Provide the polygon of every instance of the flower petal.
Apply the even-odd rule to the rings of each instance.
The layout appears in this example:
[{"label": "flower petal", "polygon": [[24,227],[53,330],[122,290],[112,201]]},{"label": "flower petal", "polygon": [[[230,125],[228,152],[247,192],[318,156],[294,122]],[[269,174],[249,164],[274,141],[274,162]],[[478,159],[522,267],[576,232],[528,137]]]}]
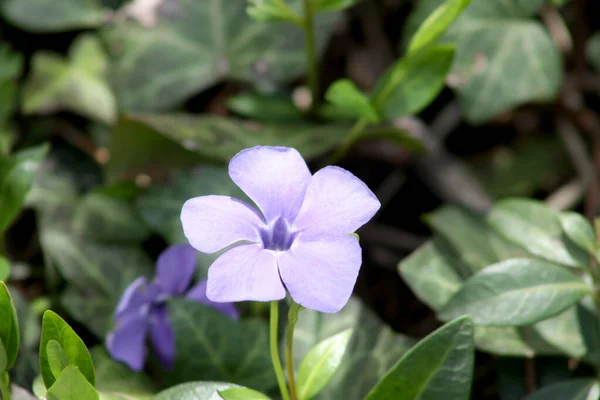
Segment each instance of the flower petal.
[{"label": "flower petal", "polygon": [[137,313],[143,305],[148,305],[158,297],[161,295],[162,289],[153,283],[148,284],[144,276],[139,277],[126,288],[120,300],[115,312],[115,319],[117,319],[124,315],[131,313]]},{"label": "flower petal", "polygon": [[214,302],[209,299],[206,294],[208,281],[204,280],[198,283],[187,293],[186,297],[201,303],[212,307],[222,313],[233,319],[239,319],[239,314],[234,304],[232,303]]},{"label": "flower petal", "polygon": [[107,335],[106,346],[113,359],[126,363],[132,370],[139,371],[143,369],[146,354],[145,341],[148,325],[148,318],[147,313],[137,312],[132,312],[118,319],[118,324],[114,331]]},{"label": "flower petal", "polygon": [[167,369],[172,369],[175,358],[175,341],[174,334],[166,307],[164,305],[154,309],[151,314],[150,323],[150,336],[153,347],[163,367]]},{"label": "flower petal", "polygon": [[160,254],[157,263],[157,281],[170,295],[179,295],[184,293],[189,286],[196,270],[196,252],[193,247],[187,244],[181,244],[172,246],[168,248]]},{"label": "flower petal", "polygon": [[281,278],[295,301],[304,307],[322,312],[331,313],[339,311],[347,302],[353,290],[362,261],[361,249],[355,236],[345,236],[333,241],[309,242],[296,241],[290,250],[278,254],[278,261]]},{"label": "flower petal", "polygon": [[301,206],[311,175],[309,170],[303,158],[295,149],[283,147],[276,147],[259,146],[243,150],[233,157],[229,165],[229,174],[232,179],[259,207],[268,223],[272,222],[280,217],[286,218],[289,222],[293,222]]},{"label": "flower petal", "polygon": [[213,302],[264,301],[279,300],[285,297],[286,292],[279,275],[276,258],[271,252],[255,244],[236,246],[223,254],[209,267],[208,276],[207,297]]},{"label": "flower petal", "polygon": [[182,206],[181,219],[185,236],[193,247],[204,253],[214,253],[238,241],[260,242],[260,237],[258,228],[264,224],[261,217],[251,206],[240,200],[226,196],[203,196],[190,199]]},{"label": "flower petal", "polygon": [[312,241],[335,238],[353,233],[372,218],[380,207],[380,202],[368,187],[359,179],[349,172],[339,167],[331,166],[322,169],[315,173],[307,190],[304,202],[294,224],[295,228],[304,241]]}]

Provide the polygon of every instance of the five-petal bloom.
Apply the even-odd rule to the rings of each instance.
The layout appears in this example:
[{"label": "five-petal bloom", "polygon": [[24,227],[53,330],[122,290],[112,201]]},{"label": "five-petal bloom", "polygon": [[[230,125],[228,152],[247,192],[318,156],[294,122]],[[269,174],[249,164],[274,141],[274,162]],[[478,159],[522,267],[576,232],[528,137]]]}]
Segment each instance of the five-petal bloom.
[{"label": "five-petal bloom", "polygon": [[188,290],[196,269],[196,253],[191,246],[186,244],[171,246],[161,254],[157,262],[157,274],[155,279],[148,284],[145,277],[139,277],[126,289],[117,307],[114,318],[117,323],[115,330],[108,335],[106,344],[108,350],[113,358],[126,363],[134,370],[142,370],[146,354],[145,347],[146,337],[150,332],[150,338],[157,355],[162,364],[168,369],[173,365],[175,354],[175,341],[166,306],[166,302],[170,297],[184,296],[188,298],[213,307],[219,311],[233,318],[238,318],[238,314],[233,304],[229,303],[216,303],[209,300],[206,296],[207,280],[202,281]]},{"label": "five-petal bloom", "polygon": [[302,157],[295,149],[280,147],[258,147],[244,150],[234,156],[229,165],[229,176],[259,208],[262,214],[243,201],[225,196],[204,196],[191,199],[184,204],[181,215],[184,232],[192,246],[204,253],[213,253],[235,244],[217,259],[209,269],[207,295],[214,302],[228,302],[249,300],[260,301],[278,300],[285,297],[287,289],[294,300],[304,307],[323,312],[337,312],[346,304],[353,290],[362,261],[361,249],[357,237],[351,234],[371,219],[380,207],[379,201],[364,183],[348,171],[334,166],[325,167],[312,175]]}]

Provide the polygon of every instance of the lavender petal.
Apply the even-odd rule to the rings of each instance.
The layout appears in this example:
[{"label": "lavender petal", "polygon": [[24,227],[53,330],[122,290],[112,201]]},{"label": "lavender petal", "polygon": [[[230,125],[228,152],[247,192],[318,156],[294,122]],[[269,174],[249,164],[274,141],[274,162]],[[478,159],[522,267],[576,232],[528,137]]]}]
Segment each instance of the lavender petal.
[{"label": "lavender petal", "polygon": [[209,306],[224,314],[233,319],[239,319],[239,314],[234,304],[232,303],[228,303],[214,302],[209,299],[206,294],[208,281],[204,280],[198,283],[190,289],[186,296],[187,298]]},{"label": "lavender petal", "polygon": [[179,295],[184,294],[186,290],[189,286],[193,278],[196,268],[196,252],[193,247],[187,244],[181,244],[172,246],[162,252],[157,261],[157,281],[165,290],[168,294],[175,295]]}]

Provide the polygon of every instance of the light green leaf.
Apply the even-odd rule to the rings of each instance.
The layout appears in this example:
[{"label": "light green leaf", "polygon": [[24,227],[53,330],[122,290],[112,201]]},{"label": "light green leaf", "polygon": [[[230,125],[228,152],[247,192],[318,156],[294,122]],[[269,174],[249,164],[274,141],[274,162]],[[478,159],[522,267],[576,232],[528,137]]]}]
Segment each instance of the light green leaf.
[{"label": "light green leaf", "polygon": [[67,366],[60,376],[48,390],[47,394],[47,400],[99,400],[98,393],[78,368],[74,366]]},{"label": "light green leaf", "polygon": [[45,351],[47,358],[50,371],[56,380],[62,372],[69,364],[66,354],[64,353],[60,344],[56,340],[51,339],[47,343]]},{"label": "light green leaf", "polygon": [[3,256],[0,255],[0,281],[7,281],[10,275],[11,270],[11,266],[9,261]]},{"label": "light green leaf", "polygon": [[[106,29],[106,38],[114,60],[111,76],[122,108],[126,111],[158,111],[172,108],[197,93],[224,79],[248,82],[259,88],[268,89],[302,75],[306,69],[304,37],[303,31],[292,24],[270,24],[254,20],[246,12],[248,0],[214,0],[208,4],[194,0],[182,0],[175,2],[160,2],[149,18],[144,18],[145,27],[135,21],[122,20]],[[319,14],[316,24],[317,44],[319,50],[323,48],[339,17],[339,13]]]},{"label": "light green leaf", "polygon": [[317,11],[328,11],[341,10],[349,8],[360,2],[362,0],[316,0]]},{"label": "light green leaf", "polygon": [[156,232],[160,234],[171,244],[186,242],[180,218],[182,206],[187,200],[197,196],[214,195],[224,195],[248,201],[246,195],[234,184],[225,168],[221,168],[209,166],[204,166],[190,172],[178,171],[169,178],[167,184],[155,184],[146,192],[137,198],[136,206],[144,222]]},{"label": "light green leaf", "polygon": [[32,61],[32,71],[25,84],[22,105],[24,114],[40,114],[45,115],[61,111],[70,111],[98,121],[110,124],[114,122],[117,112],[115,99],[104,77],[106,61],[100,42],[95,36],[89,34],[79,37],[70,50],[68,60],[57,54],[46,52],[40,52],[35,54]]},{"label": "light green leaf", "polygon": [[32,186],[37,171],[48,150],[46,145],[27,149],[13,155],[7,158],[0,159],[0,204],[2,212],[0,214],[0,232],[3,232],[14,220],[22,208],[24,200]]},{"label": "light green leaf", "polygon": [[229,109],[242,116],[263,121],[294,121],[302,118],[302,114],[295,105],[289,96],[278,94],[262,94],[254,92],[246,92],[230,97],[227,101],[227,105]]},{"label": "light green leaf", "polygon": [[68,361],[68,365],[76,367],[90,383],[91,385],[95,385],[95,373],[94,368],[90,354],[86,346],[73,330],[62,318],[52,311],[49,310],[44,313],[42,323],[42,331],[40,343],[40,366],[41,372],[46,388],[50,389],[54,384],[57,379],[50,363],[50,355],[47,351],[48,347],[48,343],[52,340],[58,342]]},{"label": "light green leaf", "polygon": [[[473,123],[484,122],[524,103],[550,101],[556,97],[562,80],[562,63],[559,51],[544,26],[532,17],[542,4],[544,0],[473,0],[450,29],[444,40],[456,45],[456,55],[449,81],[458,93],[460,103],[468,120]],[[421,0],[417,5],[406,26],[405,37],[409,37],[434,9],[442,4],[444,0]],[[509,80],[504,78],[511,75]]]},{"label": "light green leaf", "polygon": [[0,375],[2,375],[7,369],[8,362],[7,357],[6,351],[1,339],[0,337]]},{"label": "light green leaf", "polygon": [[347,305],[339,313],[327,315],[310,310],[304,310],[300,313],[294,336],[294,361],[296,365],[300,364],[304,356],[318,343],[334,335],[349,329],[353,331],[352,335],[340,365],[331,381],[317,397],[321,400],[363,400],[365,396],[381,378],[410,348],[417,341],[404,335],[396,333],[385,324],[367,307],[362,304],[360,300],[351,298]]},{"label": "light green leaf", "polygon": [[417,31],[411,39],[407,52],[413,53],[435,42],[440,39],[450,26],[458,17],[464,9],[470,4],[471,0],[447,0],[441,5],[435,9],[419,27]]},{"label": "light green leaf", "polygon": [[565,354],[572,358],[580,359],[584,357],[588,351],[586,346],[582,324],[576,307],[571,308],[555,317],[541,321],[529,328],[522,328],[523,336],[538,336],[549,345],[559,350],[560,354]]},{"label": "light green leaf", "polygon": [[269,22],[290,22],[302,27],[304,22],[301,16],[294,10],[289,7],[283,2],[276,0],[248,0],[249,4],[247,9],[248,15],[258,21]]},{"label": "light green leaf", "polygon": [[518,326],[531,324],[558,315],[590,293],[590,289],[585,282],[565,269],[543,261],[532,259],[511,259],[488,267],[466,281],[461,289],[438,314],[439,318],[448,321],[463,315],[470,315],[477,325]]},{"label": "light green leaf", "polygon": [[214,400],[218,399],[218,392],[230,388],[236,387],[238,386],[230,383],[210,382],[190,382],[175,386],[165,390],[154,396],[151,400]]},{"label": "light green leaf", "polygon": [[129,202],[108,197],[100,194],[90,193],[82,198],[74,211],[73,222],[73,229],[76,233],[88,238],[108,242],[140,242],[149,236],[150,232],[147,226],[141,220],[134,207]]},{"label": "light green leaf", "polygon": [[6,356],[6,365],[5,370],[10,370],[15,363],[19,351],[20,341],[19,323],[17,317],[16,309],[10,294],[6,285],[4,282],[0,282],[0,322],[0,339],[2,342]]},{"label": "light green leaf", "polygon": [[342,109],[358,118],[363,118],[372,123],[379,122],[379,117],[377,113],[370,104],[369,99],[353,82],[347,79],[340,79],[332,84],[327,91],[325,95],[326,100],[341,109]]},{"label": "light green leaf", "polygon": [[271,400],[268,396],[254,390],[246,388],[232,388],[217,392],[223,400]]},{"label": "light green leaf", "polygon": [[547,386],[526,397],[524,400],[597,400],[600,395],[600,388],[598,383],[594,379],[582,378],[578,378],[560,382]]},{"label": "light green leaf", "polygon": [[565,234],[578,246],[592,254],[596,251],[597,246],[596,236],[593,228],[586,218],[580,214],[575,212],[561,212],[559,216],[560,223]]},{"label": "light green leaf", "polygon": [[438,399],[468,400],[470,397],[474,360],[473,323],[469,317],[464,317],[447,324],[422,340],[401,359],[372,390],[364,400],[390,400],[401,399],[405,400]]},{"label": "light green leaf", "polygon": [[267,326],[259,320],[235,321],[205,305],[185,299],[172,299],[168,305],[177,350],[174,367],[165,378],[168,384],[184,382],[200,376],[208,380],[221,380],[257,389],[269,389],[277,385],[271,363],[269,351]]},{"label": "light green leaf", "polygon": [[503,200],[497,203],[488,215],[488,222],[495,230],[507,239],[520,246],[531,254],[549,261],[571,267],[581,268],[587,266],[589,262],[589,256],[582,250],[570,241],[563,231],[561,225],[559,212],[538,201],[527,199],[515,199]]},{"label": "light green leaf", "polygon": [[388,70],[379,80],[371,97],[373,106],[378,113],[383,116],[385,120],[391,120],[398,117],[414,114],[420,111],[430,103],[439,93],[443,89],[446,78],[451,68],[454,56],[454,47],[446,45],[428,47],[404,57],[391,66]]},{"label": "light green leaf", "polygon": [[297,384],[298,390],[298,394],[301,399],[310,399],[322,391],[332,378],[339,368],[352,334],[352,330],[348,329],[329,338],[321,342],[311,349],[304,358],[298,370]]},{"label": "light green leaf", "polygon": [[104,13],[101,6],[97,0],[62,0],[58,2],[50,2],[34,0],[7,0],[2,3],[2,12],[7,19],[13,24],[29,32],[43,33],[58,32],[79,29],[96,27],[102,24],[104,20]]}]

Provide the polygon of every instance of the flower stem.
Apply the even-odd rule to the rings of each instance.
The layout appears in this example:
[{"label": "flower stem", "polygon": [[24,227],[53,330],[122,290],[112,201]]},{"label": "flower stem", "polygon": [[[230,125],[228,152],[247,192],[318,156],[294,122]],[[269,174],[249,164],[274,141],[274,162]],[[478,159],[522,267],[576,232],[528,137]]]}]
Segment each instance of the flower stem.
[{"label": "flower stem", "polygon": [[288,316],[288,327],[286,341],[286,366],[288,377],[288,381],[290,389],[291,395],[291,400],[298,400],[295,378],[294,366],[293,361],[293,338],[294,330],[296,323],[298,319],[298,314],[301,308],[301,306],[292,300],[292,304]]},{"label": "flower stem", "polygon": [[8,374],[9,373],[5,372],[0,376],[0,392],[2,395],[2,399],[5,400],[11,400],[10,387],[9,379]]},{"label": "flower stem", "polygon": [[312,0],[303,0],[304,23],[305,39],[305,44],[307,55],[308,82],[311,93],[311,103],[309,111],[309,114],[313,114],[316,109],[318,101],[319,91],[318,68],[316,52],[314,16],[314,12]]},{"label": "flower stem", "polygon": [[270,346],[271,358],[273,366],[277,379],[282,398],[284,400],[290,400],[289,393],[285,381],[285,377],[283,372],[278,349],[278,330],[279,308],[278,301],[272,301],[270,309]]},{"label": "flower stem", "polygon": [[339,148],[333,153],[329,159],[329,163],[334,164],[338,162],[358,140],[369,123],[366,119],[360,118],[355,124],[352,128],[349,133],[341,144]]}]

